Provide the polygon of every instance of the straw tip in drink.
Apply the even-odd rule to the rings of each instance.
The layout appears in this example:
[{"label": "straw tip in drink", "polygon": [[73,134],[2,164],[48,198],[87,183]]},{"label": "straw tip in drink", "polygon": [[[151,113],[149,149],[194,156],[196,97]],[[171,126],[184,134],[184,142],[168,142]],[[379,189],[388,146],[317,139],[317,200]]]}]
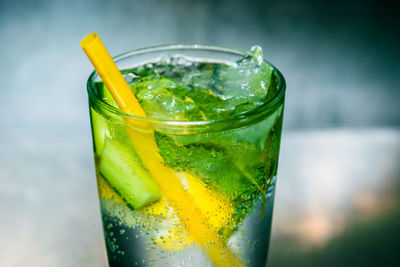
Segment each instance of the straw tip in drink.
[{"label": "straw tip in drink", "polygon": [[97,34],[98,33],[91,33],[89,34],[83,38],[80,44],[80,45],[83,49],[88,47],[92,44],[99,38]]}]

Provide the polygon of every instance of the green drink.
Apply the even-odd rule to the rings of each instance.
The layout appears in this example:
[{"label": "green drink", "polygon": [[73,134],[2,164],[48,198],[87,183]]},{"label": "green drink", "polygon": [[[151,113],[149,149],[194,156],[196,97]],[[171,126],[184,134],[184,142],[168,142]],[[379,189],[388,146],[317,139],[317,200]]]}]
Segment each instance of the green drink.
[{"label": "green drink", "polygon": [[115,58],[118,66],[146,114],[146,118],[136,117],[119,110],[110,93],[94,72],[88,80],[89,100],[98,186],[106,245],[110,266],[260,266],[266,264],[282,123],[285,84],[280,72],[262,59],[262,51],[258,46],[245,53],[220,48],[200,46],[165,46],[134,51]]}]

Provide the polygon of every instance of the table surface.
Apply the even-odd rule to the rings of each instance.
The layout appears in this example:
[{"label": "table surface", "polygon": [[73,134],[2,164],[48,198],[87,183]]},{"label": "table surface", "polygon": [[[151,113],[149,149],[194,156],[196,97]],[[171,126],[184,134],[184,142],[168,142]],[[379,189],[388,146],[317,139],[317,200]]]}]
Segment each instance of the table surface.
[{"label": "table surface", "polygon": [[[365,266],[373,263],[388,266],[395,265],[395,245],[399,241],[400,167],[400,129],[332,129],[283,132],[270,251],[269,266],[342,266],[346,263],[352,266]],[[0,222],[0,234],[2,238],[0,245],[0,266],[106,266],[105,251],[102,233],[91,149],[90,136],[86,135],[76,138],[29,138],[6,135],[0,139],[0,183],[0,208],[2,215]]]}]

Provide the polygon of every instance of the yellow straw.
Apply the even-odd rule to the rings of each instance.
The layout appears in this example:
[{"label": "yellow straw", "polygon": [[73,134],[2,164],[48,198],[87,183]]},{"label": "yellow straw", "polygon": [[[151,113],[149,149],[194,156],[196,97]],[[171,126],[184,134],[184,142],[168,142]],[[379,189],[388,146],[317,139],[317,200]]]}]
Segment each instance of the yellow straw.
[{"label": "yellow straw", "polygon": [[146,117],[146,115],[136,98],[115,64],[98,35],[95,33],[91,33],[84,38],[81,42],[81,46],[93,65],[106,86],[119,106],[119,108],[125,112],[138,116]]},{"label": "yellow straw", "polygon": [[[218,235],[209,225],[206,217],[196,205],[194,199],[186,192],[181,183],[176,171],[165,166],[162,158],[158,153],[158,148],[156,143],[152,134],[135,131],[128,127],[127,130],[138,153],[141,157],[144,164],[159,185],[163,194],[166,198],[169,204],[173,209],[195,241],[200,245],[202,249],[209,257],[215,266],[243,266],[242,262],[237,257],[223,242]],[[89,58],[96,70],[111,93],[121,110],[137,116],[146,117],[145,113],[115,64],[98,35],[95,32],[86,36],[81,42],[81,46]]]}]

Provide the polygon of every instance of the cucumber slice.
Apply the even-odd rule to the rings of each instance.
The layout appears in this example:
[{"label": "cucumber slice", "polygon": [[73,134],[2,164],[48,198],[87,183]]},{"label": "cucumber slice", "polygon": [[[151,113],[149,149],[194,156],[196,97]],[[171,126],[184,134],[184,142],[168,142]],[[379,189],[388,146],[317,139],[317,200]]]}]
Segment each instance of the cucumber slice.
[{"label": "cucumber slice", "polygon": [[131,207],[134,209],[139,209],[159,200],[162,195],[157,183],[153,179],[148,172],[142,165],[139,158],[130,150],[110,138],[106,138],[99,166],[99,172],[126,202]]},{"label": "cucumber slice", "polygon": [[104,140],[105,138],[110,136],[110,133],[108,129],[108,125],[106,119],[92,108],[90,108],[90,110],[92,129],[93,137],[95,152],[97,155],[101,155],[104,145]]}]

